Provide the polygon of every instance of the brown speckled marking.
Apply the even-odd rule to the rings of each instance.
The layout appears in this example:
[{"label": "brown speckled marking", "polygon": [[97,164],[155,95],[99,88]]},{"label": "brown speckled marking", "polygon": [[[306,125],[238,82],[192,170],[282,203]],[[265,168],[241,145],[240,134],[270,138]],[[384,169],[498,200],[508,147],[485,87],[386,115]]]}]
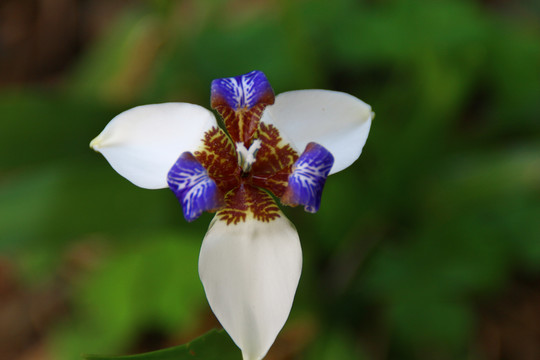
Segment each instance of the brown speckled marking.
[{"label": "brown speckled marking", "polygon": [[204,167],[207,171],[209,175],[216,183],[221,192],[225,194],[239,185],[241,170],[238,165],[235,146],[225,132],[218,127],[214,127],[205,133],[203,141],[203,148],[195,152],[195,157]]},{"label": "brown speckled marking", "polygon": [[[260,119],[265,107],[274,101],[272,92],[253,107],[234,110],[218,97],[212,99],[212,106],[221,114],[230,137],[222,129],[215,127],[205,133],[202,148],[194,154],[196,158],[205,168],[210,176],[216,183],[221,193],[225,194],[225,206],[218,210],[217,217],[228,224],[237,224],[246,220],[251,217],[259,221],[268,222],[280,216],[279,208],[268,191],[277,197],[281,197],[287,188],[288,180],[293,165],[298,158],[298,154],[289,144],[284,142],[277,129],[272,125],[261,123]],[[261,146],[249,173],[243,173],[238,161],[235,145],[236,142],[243,142],[248,149],[255,138],[261,140]]]},{"label": "brown speckled marking", "polygon": [[224,221],[228,224],[236,224],[247,219],[251,214],[257,221],[268,222],[279,217],[279,208],[271,196],[263,190],[248,184],[242,184],[227,194],[225,198],[226,206],[216,214],[220,220]]}]

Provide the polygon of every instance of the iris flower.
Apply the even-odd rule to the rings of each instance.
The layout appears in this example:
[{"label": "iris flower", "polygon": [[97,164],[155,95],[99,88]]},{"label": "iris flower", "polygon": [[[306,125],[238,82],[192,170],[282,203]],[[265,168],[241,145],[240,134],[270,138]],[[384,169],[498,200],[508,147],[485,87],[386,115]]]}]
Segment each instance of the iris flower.
[{"label": "iris flower", "polygon": [[181,203],[185,219],[192,222],[205,211],[216,212],[203,241],[199,258],[199,272],[210,307],[222,325],[242,352],[244,360],[263,359],[288,317],[301,273],[302,256],[298,233],[276,204],[276,197],[284,205],[302,205],[307,212],[315,212],[319,209],[322,192],[327,176],[347,168],[359,157],[368,135],[373,115],[370,106],[353,96],[345,93],[325,90],[305,90],[285,92],[276,97],[265,75],[257,70],[244,75],[214,80],[211,86],[211,107],[222,116],[224,130],[220,128],[212,112],[200,106],[187,103],[167,103],[139,106],[124,112],[115,117],[91,143],[91,147],[102,154],[116,171],[137,186],[150,189],[170,188]]}]

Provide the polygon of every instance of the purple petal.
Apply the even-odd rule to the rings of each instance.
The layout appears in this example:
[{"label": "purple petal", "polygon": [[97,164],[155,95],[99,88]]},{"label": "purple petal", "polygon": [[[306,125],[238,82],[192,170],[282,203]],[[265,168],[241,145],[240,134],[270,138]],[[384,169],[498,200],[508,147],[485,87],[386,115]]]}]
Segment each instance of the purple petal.
[{"label": "purple petal", "polygon": [[177,160],[169,172],[167,177],[167,181],[170,188],[174,193],[182,205],[185,219],[190,222],[199,217],[203,211],[215,210],[223,204],[223,198],[214,180],[210,178],[206,170],[194,156],[189,152],[184,152]]},{"label": "purple petal", "polygon": [[313,213],[318,211],[320,205],[322,193],[325,182],[334,162],[334,158],[330,152],[325,148],[317,143],[312,142],[307,145],[305,150],[293,166],[293,170],[288,180],[288,186],[281,200],[286,205],[304,205],[305,210]]},{"label": "purple petal", "polygon": [[269,104],[273,103],[274,97],[273,91],[265,75],[260,71],[253,71],[246,74],[234,77],[217,79],[212,82],[211,89],[211,99],[212,107],[215,108],[220,105],[226,104],[235,111],[242,108],[249,109],[261,102]]}]

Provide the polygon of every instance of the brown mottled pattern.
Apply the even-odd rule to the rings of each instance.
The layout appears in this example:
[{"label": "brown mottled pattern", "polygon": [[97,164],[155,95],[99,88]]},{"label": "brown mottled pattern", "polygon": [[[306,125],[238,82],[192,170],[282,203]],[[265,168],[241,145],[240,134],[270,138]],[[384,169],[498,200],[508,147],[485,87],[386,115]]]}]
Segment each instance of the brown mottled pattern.
[{"label": "brown mottled pattern", "polygon": [[251,176],[250,183],[255,186],[263,188],[271,192],[275,197],[281,198],[287,188],[288,184],[288,179],[291,172],[291,168],[290,166],[272,175],[268,176],[259,177],[255,175]]},{"label": "brown mottled pattern", "polygon": [[298,158],[297,152],[288,144],[283,141],[277,128],[272,125],[268,125],[264,123],[260,123],[258,134],[258,138],[262,141],[261,147],[257,154],[257,159],[252,168],[252,181],[254,185],[267,189],[273,193],[276,197],[281,197],[287,185],[292,166]]},{"label": "brown mottled pattern", "polygon": [[240,169],[238,165],[235,147],[225,132],[218,127],[214,127],[205,133],[203,143],[203,148],[194,154],[196,158],[204,167],[207,171],[209,175],[216,183],[219,189],[225,194],[238,185],[240,180]]},{"label": "brown mottled pattern", "polygon": [[247,148],[250,146],[253,135],[258,128],[260,119],[264,110],[267,105],[266,103],[260,103],[248,109],[248,107],[240,108],[235,111],[231,107],[223,105],[218,106],[214,109],[219,112],[223,119],[226,128],[231,137],[234,142],[243,142]]},{"label": "brown mottled pattern", "polygon": [[[230,137],[221,129],[214,127],[205,134],[203,148],[194,154],[197,159],[206,169],[209,175],[216,183],[221,192],[225,195],[225,205],[217,214],[218,218],[228,224],[235,224],[245,221],[249,216],[259,221],[268,222],[279,217],[279,208],[267,190],[279,198],[283,195],[287,187],[292,166],[298,158],[296,151],[282,139],[277,128],[259,121],[264,109],[268,104],[261,102],[249,109],[242,108],[235,111],[217,96],[212,102],[212,106],[221,114]],[[255,161],[249,173],[243,173],[238,163],[235,142],[243,142],[248,149],[255,138],[261,139],[261,147],[257,153]],[[273,94],[264,100],[269,103],[273,103]]]},{"label": "brown mottled pattern", "polygon": [[268,222],[279,217],[279,208],[271,196],[264,191],[251,185],[242,183],[241,185],[228,193],[225,198],[226,203],[226,207],[219,211],[217,215],[221,221],[225,221],[227,225],[232,224],[236,224],[241,221],[245,221],[249,212],[257,221]]}]

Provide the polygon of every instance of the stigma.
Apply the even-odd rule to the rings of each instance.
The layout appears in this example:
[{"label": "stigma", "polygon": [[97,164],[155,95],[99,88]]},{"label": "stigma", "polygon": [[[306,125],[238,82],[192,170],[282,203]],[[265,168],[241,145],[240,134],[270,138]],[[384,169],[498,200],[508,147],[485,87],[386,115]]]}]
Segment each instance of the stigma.
[{"label": "stigma", "polygon": [[237,142],[236,145],[237,157],[239,166],[242,168],[243,173],[250,173],[252,166],[255,162],[257,153],[261,146],[261,140],[255,139],[249,148],[246,148],[243,142]]}]

